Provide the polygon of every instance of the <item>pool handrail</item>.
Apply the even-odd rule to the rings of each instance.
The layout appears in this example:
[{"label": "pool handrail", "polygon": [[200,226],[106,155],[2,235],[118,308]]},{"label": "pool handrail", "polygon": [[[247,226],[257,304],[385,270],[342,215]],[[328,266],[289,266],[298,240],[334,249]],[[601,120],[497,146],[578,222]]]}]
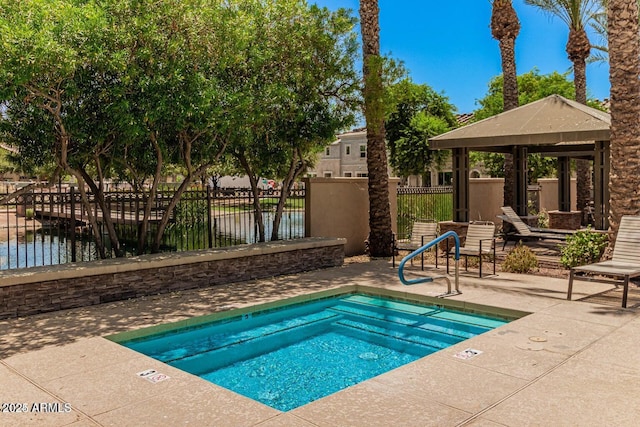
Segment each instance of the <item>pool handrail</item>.
[{"label": "pool handrail", "polygon": [[[431,282],[435,279],[439,278],[443,278],[447,281],[448,289],[447,293],[441,296],[460,294],[459,287],[459,270],[460,248],[460,241],[459,237],[455,231],[447,231],[441,235],[404,257],[400,263],[398,269],[398,275],[400,280],[403,285],[413,285],[423,283]],[[404,266],[406,262],[419,255],[449,237],[453,237],[455,242],[455,252],[454,256],[455,264],[455,293],[452,293],[450,281],[447,276],[431,276],[414,279],[406,279],[404,276]]]}]

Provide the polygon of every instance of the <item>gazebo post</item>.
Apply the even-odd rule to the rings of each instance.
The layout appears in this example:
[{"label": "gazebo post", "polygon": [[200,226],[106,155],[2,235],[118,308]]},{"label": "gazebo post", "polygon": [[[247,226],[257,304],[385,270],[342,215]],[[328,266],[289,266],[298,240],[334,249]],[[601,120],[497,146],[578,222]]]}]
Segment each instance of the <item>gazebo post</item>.
[{"label": "gazebo post", "polygon": [[609,189],[608,182],[610,170],[610,145],[609,141],[595,141],[594,171],[595,178],[594,183],[594,206],[595,228],[601,230],[607,230],[609,227]]},{"label": "gazebo post", "polygon": [[564,212],[571,212],[571,179],[570,158],[567,156],[558,156],[558,203],[559,211]]},{"label": "gazebo post", "polygon": [[468,148],[452,148],[452,155],[453,183],[454,184],[453,201],[453,218],[454,222],[468,222],[469,218],[469,152]]},{"label": "gazebo post", "polygon": [[524,146],[516,146],[513,150],[513,157],[515,172],[515,183],[514,181],[515,188],[514,195],[515,199],[514,202],[515,204],[514,209],[518,214],[520,216],[528,216],[528,199],[527,195],[528,175],[527,159],[528,149]]}]

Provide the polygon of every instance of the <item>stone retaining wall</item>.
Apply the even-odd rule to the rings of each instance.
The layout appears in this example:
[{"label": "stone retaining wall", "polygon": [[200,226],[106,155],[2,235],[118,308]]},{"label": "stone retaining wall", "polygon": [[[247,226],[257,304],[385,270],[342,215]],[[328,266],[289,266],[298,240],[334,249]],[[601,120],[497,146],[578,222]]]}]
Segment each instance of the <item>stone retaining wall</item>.
[{"label": "stone retaining wall", "polygon": [[576,230],[581,227],[582,212],[580,211],[565,212],[561,211],[548,211],[549,219],[549,228],[555,229]]},{"label": "stone retaining wall", "polygon": [[0,272],[0,319],[17,317],[144,296],[288,274],[343,265],[345,239],[319,238],[307,238],[296,240],[263,243],[204,251],[147,255],[133,258],[104,260],[79,264],[69,264]]}]

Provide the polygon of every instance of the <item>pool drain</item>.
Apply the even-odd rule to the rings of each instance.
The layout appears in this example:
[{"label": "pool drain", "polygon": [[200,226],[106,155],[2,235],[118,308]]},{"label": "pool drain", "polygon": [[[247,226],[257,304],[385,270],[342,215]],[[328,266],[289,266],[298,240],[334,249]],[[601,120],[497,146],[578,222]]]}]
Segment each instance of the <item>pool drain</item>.
[{"label": "pool drain", "polygon": [[376,360],[380,357],[375,353],[370,352],[366,352],[359,355],[359,358],[363,360]]}]

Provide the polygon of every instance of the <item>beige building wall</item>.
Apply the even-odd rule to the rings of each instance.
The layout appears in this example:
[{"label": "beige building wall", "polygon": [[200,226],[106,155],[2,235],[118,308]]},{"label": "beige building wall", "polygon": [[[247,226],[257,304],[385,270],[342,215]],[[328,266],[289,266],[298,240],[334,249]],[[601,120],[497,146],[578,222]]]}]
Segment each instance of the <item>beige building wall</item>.
[{"label": "beige building wall", "polygon": [[[349,256],[365,254],[365,242],[369,234],[369,222],[368,180],[364,178],[305,178],[306,193],[305,214],[305,237],[337,237],[346,239],[345,255]],[[391,209],[392,225],[394,234],[397,230],[396,222],[397,214],[397,193],[398,179],[390,178],[389,193]]]},{"label": "beige building wall", "polygon": [[345,177],[350,175],[352,177],[366,176],[368,171],[367,166],[367,157],[366,148],[367,144],[366,131],[358,131],[354,132],[350,132],[339,135],[338,145],[340,152],[340,176]]}]

